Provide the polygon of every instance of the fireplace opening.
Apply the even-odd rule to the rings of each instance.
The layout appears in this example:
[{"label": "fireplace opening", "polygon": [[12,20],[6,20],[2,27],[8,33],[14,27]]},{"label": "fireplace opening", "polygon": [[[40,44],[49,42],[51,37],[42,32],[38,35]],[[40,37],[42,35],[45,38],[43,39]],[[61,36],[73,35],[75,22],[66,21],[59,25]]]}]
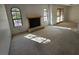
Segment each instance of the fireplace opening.
[{"label": "fireplace opening", "polygon": [[28,18],[29,22],[29,28],[33,28],[41,25],[40,21],[40,17],[37,17],[33,18]]}]

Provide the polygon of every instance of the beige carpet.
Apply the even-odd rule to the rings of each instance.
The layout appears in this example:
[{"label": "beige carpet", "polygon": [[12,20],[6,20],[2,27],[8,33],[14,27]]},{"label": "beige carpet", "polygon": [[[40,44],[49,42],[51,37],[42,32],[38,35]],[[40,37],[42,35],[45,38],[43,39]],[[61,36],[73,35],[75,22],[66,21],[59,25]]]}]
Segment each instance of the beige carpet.
[{"label": "beige carpet", "polygon": [[63,22],[56,25],[57,26],[58,26],[70,28],[73,30],[77,29],[77,23],[71,22]]},{"label": "beige carpet", "polygon": [[43,29],[41,29],[37,31],[30,33],[41,37],[47,38],[51,40],[51,42],[46,44],[42,44],[35,42],[31,40],[25,39],[27,38],[23,37],[29,33],[23,34],[21,34],[14,37],[11,44],[10,53],[12,55],[53,55],[51,54],[56,55],[61,55],[66,54],[64,55],[68,54],[66,55],[71,54],[79,54],[79,34],[76,32],[63,28],[61,28],[57,26],[49,26]]}]

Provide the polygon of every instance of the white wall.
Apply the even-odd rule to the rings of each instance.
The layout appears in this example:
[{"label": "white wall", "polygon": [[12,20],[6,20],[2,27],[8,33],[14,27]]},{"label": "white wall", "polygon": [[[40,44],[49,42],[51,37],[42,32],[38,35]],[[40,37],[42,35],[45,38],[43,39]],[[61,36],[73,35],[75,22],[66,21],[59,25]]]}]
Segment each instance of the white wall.
[{"label": "white wall", "polygon": [[[27,31],[28,27],[29,27],[28,23],[28,19],[26,18],[30,17],[34,17],[41,16],[41,20],[42,19],[43,13],[43,9],[46,8],[48,9],[48,5],[38,5],[40,4],[36,5],[32,4],[34,5],[30,4],[30,5],[25,4],[27,5],[19,4],[8,4],[10,5],[5,5],[8,17],[9,21],[12,34],[19,33],[20,32]],[[13,25],[11,15],[11,11],[10,11],[12,7],[16,7],[20,8],[22,16],[23,26],[19,28],[14,28]],[[41,21],[41,24],[44,25],[43,21]]]},{"label": "white wall", "polygon": [[69,20],[79,23],[79,5],[71,5],[73,6],[69,8]]},{"label": "white wall", "polygon": [[[51,24],[56,24],[57,12],[57,8],[64,8],[64,19],[67,20],[68,20],[68,7],[63,5],[53,5],[55,4],[51,5],[53,4],[50,5],[40,4],[41,5],[37,4],[39,5],[35,4],[37,5],[33,4],[8,4],[10,5],[5,5],[8,17],[9,21],[12,34],[19,33],[20,32],[27,31],[28,27],[29,27],[28,20],[28,19],[26,18],[31,17],[41,16],[41,24],[44,25],[45,25],[44,21],[43,20],[43,10],[44,8],[48,9],[48,23]],[[12,7],[16,7],[20,8],[22,16],[22,18],[23,26],[19,28],[15,28],[13,25],[11,15],[11,11],[10,11]],[[53,21],[50,21],[51,20]]]},{"label": "white wall", "polygon": [[67,21],[68,19],[68,15],[69,7],[64,5],[52,5],[52,23],[55,24],[56,24],[57,14],[57,8],[64,8],[64,21]]},{"label": "white wall", "polygon": [[8,54],[10,45],[11,36],[10,29],[7,17],[6,12],[4,5],[0,5],[0,55],[7,54]]},{"label": "white wall", "polygon": [[52,16],[53,18],[52,13],[52,4],[48,5],[48,23],[49,25],[53,25],[53,23]]}]

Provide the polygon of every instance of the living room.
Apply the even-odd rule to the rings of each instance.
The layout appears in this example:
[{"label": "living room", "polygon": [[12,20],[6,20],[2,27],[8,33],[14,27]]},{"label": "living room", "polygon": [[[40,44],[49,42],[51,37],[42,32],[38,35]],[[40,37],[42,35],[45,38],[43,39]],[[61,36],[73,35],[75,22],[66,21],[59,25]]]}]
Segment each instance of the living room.
[{"label": "living room", "polygon": [[[7,25],[10,34],[9,35],[9,40],[5,45],[9,46],[8,47],[6,51],[6,53],[5,52],[3,53],[3,47],[1,51],[2,53],[0,54],[5,54],[17,55],[21,54],[20,55],[24,54],[22,55],[40,55],[38,54],[42,55],[63,54],[79,54],[79,50],[78,52],[79,46],[78,48],[79,41],[76,39],[79,39],[78,34],[79,36],[78,31],[78,25],[79,17],[78,19],[79,10],[78,12],[79,8],[79,5],[75,5],[71,4],[70,5],[58,4],[4,4],[6,5],[1,5],[0,9],[2,8],[4,9],[0,11],[3,12],[5,12],[4,15],[5,13],[7,24],[9,23],[8,27]],[[40,38],[41,36],[44,39],[43,41],[40,40],[37,41],[37,38],[36,40],[30,39],[30,41],[27,37],[27,35],[28,35],[30,34],[36,37],[36,36]],[[36,26],[30,27],[34,24]],[[1,17],[3,14],[3,13],[1,13]],[[19,14],[19,15],[17,18],[16,16]],[[73,28],[75,28],[75,32],[74,30]],[[47,40],[45,41],[44,41],[45,39]],[[40,21],[35,21],[38,20]],[[3,18],[5,18],[4,16]],[[31,18],[31,22],[30,20]],[[32,25],[30,25],[31,23]],[[4,22],[3,23],[4,25]],[[2,36],[2,33],[1,34]],[[39,43],[40,42],[42,43]]]}]

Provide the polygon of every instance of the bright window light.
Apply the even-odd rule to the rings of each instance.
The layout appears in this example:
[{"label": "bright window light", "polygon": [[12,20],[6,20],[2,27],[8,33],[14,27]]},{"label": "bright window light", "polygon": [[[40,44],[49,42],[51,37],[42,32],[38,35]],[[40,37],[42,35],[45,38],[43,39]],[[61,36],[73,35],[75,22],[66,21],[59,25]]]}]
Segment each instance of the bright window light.
[{"label": "bright window light", "polygon": [[63,21],[64,19],[64,8],[57,8],[57,20],[56,21],[57,23]]},{"label": "bright window light", "polygon": [[47,9],[43,9],[44,13],[43,12],[44,21],[47,21]]}]

